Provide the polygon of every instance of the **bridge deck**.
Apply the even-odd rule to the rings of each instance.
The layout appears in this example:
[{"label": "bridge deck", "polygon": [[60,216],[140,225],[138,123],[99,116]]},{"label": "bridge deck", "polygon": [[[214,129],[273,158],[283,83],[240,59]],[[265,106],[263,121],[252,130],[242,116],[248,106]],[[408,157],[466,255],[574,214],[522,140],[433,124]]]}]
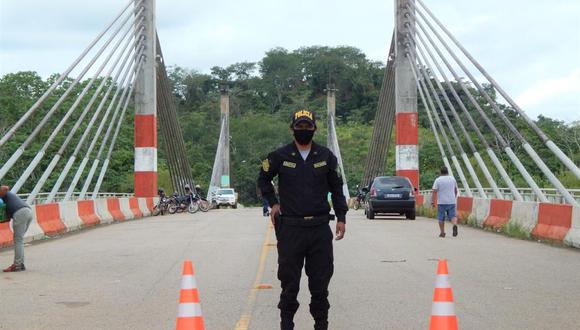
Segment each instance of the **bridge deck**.
[{"label": "bridge deck", "polygon": [[[259,209],[240,209],[152,218],[103,227],[26,247],[28,272],[0,275],[0,329],[171,329],[176,315],[182,260],[191,257],[195,266],[207,329],[233,329],[245,310],[260,264],[260,256],[265,253],[261,283],[272,284],[274,289],[258,290],[248,329],[275,329],[277,322],[276,303],[280,288],[275,276],[276,264],[276,246],[263,247],[268,227]],[[431,220],[404,221],[400,220],[365,220],[360,212],[351,212],[345,240],[335,244],[335,274],[331,286],[331,329],[425,329],[429,320],[437,257],[448,258],[459,323],[463,329],[574,329],[580,322],[580,280],[580,256],[579,251],[512,239],[475,229],[460,227],[460,238],[436,238],[436,224]],[[300,297],[301,307],[296,318],[298,329],[312,328],[308,312],[307,284],[304,279]],[[0,265],[11,263],[12,250],[0,251]],[[272,233],[267,242],[276,241]]]}]

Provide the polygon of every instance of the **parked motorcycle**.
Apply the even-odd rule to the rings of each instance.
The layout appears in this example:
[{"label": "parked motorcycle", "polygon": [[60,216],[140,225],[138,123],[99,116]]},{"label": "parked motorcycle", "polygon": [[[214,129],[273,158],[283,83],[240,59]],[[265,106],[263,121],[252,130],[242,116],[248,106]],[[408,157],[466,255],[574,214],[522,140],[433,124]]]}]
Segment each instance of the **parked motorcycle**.
[{"label": "parked motorcycle", "polygon": [[170,214],[180,213],[186,211],[192,214],[196,212],[200,209],[200,205],[196,202],[196,198],[192,195],[181,196],[176,193],[175,192],[169,203],[168,210]]}]

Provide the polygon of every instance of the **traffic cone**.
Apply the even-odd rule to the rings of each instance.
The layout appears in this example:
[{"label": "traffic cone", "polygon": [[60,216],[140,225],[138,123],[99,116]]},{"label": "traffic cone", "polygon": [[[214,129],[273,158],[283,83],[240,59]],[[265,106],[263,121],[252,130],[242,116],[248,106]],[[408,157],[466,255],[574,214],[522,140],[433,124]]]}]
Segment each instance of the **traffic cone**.
[{"label": "traffic cone", "polygon": [[199,299],[199,295],[193,269],[192,263],[190,260],[186,260],[183,265],[183,271],[180,294],[178,313],[176,324],[176,330],[204,330],[204,323]]},{"label": "traffic cone", "polygon": [[453,296],[448,273],[447,261],[444,259],[440,259],[438,263],[437,273],[434,293],[432,310],[429,330],[457,330],[458,328],[454,307]]}]

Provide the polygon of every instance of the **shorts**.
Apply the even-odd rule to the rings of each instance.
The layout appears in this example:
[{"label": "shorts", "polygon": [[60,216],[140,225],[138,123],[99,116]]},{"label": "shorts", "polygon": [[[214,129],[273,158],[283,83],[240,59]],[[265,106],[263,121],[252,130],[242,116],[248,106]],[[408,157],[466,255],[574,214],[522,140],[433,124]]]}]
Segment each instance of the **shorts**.
[{"label": "shorts", "polygon": [[454,204],[439,204],[438,207],[438,219],[441,223],[445,220],[447,215],[447,220],[450,220],[456,217],[456,205]]}]

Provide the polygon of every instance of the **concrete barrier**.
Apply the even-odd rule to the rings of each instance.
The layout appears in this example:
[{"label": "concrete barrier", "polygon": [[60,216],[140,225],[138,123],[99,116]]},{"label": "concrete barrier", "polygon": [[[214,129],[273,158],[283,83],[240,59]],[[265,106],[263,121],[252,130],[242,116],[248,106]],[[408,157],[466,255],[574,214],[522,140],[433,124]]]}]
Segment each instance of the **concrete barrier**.
[{"label": "concrete barrier", "polygon": [[152,209],[149,208],[148,202],[150,199],[152,204],[152,198],[138,198],[139,208],[141,211],[143,216],[150,216],[152,212]]},{"label": "concrete barrier", "polygon": [[[26,233],[24,238],[25,242],[29,242],[33,240],[37,240],[45,237],[46,236],[43,230],[40,226],[38,222],[37,211],[35,206],[31,206],[32,211],[33,215],[33,220],[30,225]],[[12,227],[12,222],[10,224]]]},{"label": "concrete barrier", "polygon": [[10,222],[6,222],[4,223],[0,223],[0,248],[9,246],[13,244],[13,233],[10,227]]},{"label": "concrete barrier", "polygon": [[572,218],[572,206],[567,204],[539,203],[538,222],[536,226],[532,232],[532,236],[537,238],[558,241],[563,241],[571,228]]},{"label": "concrete barrier", "polygon": [[433,197],[432,193],[428,193],[423,195],[423,207],[427,208],[431,208],[432,197]]},{"label": "concrete barrier", "polygon": [[457,216],[459,221],[463,223],[467,221],[469,217],[472,213],[473,207],[473,198],[471,197],[467,197],[459,196],[457,199]]},{"label": "concrete barrier", "polygon": [[125,220],[133,219],[136,217],[135,216],[132,210],[129,202],[129,198],[119,198],[120,209],[124,216]]},{"label": "concrete barrier", "polygon": [[416,195],[416,207],[424,205],[425,196],[423,195]]},{"label": "concrete barrier", "polygon": [[571,227],[569,231],[564,240],[565,244],[576,248],[580,248],[580,207],[573,207],[572,214],[572,220]]},{"label": "concrete barrier", "polygon": [[513,201],[512,205],[511,218],[508,223],[513,223],[523,228],[521,229],[530,234],[537,224],[538,218],[538,210],[539,206],[537,202],[521,201]]},{"label": "concrete barrier", "polygon": [[140,199],[132,197],[134,198],[129,198],[129,208],[131,211],[135,219],[144,217],[143,216],[143,213],[140,208],[139,201],[139,200]]},{"label": "concrete barrier", "polygon": [[491,227],[495,229],[499,229],[506,225],[511,217],[512,207],[512,201],[510,200],[490,199],[490,205],[488,215],[485,219],[483,226],[487,227]]},{"label": "concrete barrier", "polygon": [[107,200],[107,207],[109,212],[112,216],[115,221],[123,221],[127,218],[125,218],[125,214],[121,211],[120,200],[117,198],[110,198],[108,199]]},{"label": "concrete barrier", "polygon": [[95,210],[94,201],[92,200],[83,200],[81,201],[77,201],[78,215],[82,221],[84,226],[94,226],[100,224],[100,219]]},{"label": "concrete barrier", "polygon": [[476,225],[479,227],[483,227],[484,222],[488,215],[490,206],[490,200],[488,199],[477,198],[473,198],[472,214],[471,216],[475,221]]},{"label": "concrete barrier", "polygon": [[48,203],[50,204],[35,205],[35,219],[42,231],[45,235],[50,236],[58,234],[66,231],[66,228],[61,217],[60,208],[58,203]]},{"label": "concrete barrier", "polygon": [[66,231],[72,231],[80,229],[83,225],[83,221],[78,214],[78,205],[76,201],[70,202],[62,202],[58,203],[60,211],[61,218],[66,228]]},{"label": "concrete barrier", "polygon": [[107,201],[107,199],[95,199],[94,202],[96,213],[100,219],[100,224],[106,223],[110,223],[114,221],[113,217],[109,211]]}]

